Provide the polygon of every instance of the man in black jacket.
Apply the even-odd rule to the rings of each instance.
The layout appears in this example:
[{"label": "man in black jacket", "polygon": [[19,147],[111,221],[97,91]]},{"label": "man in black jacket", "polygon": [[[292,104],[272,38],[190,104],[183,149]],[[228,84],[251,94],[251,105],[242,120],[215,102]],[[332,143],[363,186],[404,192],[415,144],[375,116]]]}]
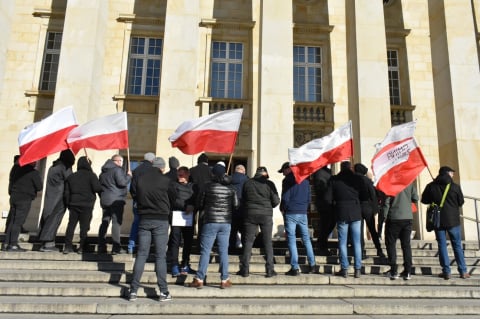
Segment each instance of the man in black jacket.
[{"label": "man in black jacket", "polygon": [[140,285],[140,280],[144,270],[144,266],[148,257],[152,240],[155,247],[155,270],[160,293],[159,301],[166,301],[173,300],[168,290],[168,286],[166,278],[167,273],[166,252],[168,239],[169,221],[169,215],[176,196],[174,188],[170,179],[163,174],[165,167],[165,162],[162,157],[158,157],[153,161],[152,166],[146,173],[139,177],[137,184],[137,207],[139,216],[137,257],[133,269],[133,277],[130,290],[129,300],[134,302],[137,298],[137,292]]},{"label": "man in black jacket", "polygon": [[242,193],[242,201],[245,213],[244,222],[244,231],[245,243],[242,256],[240,262],[240,270],[236,273],[244,277],[249,277],[249,266],[252,248],[257,232],[259,226],[262,234],[266,258],[266,277],[272,277],[277,275],[274,269],[274,259],[272,243],[273,212],[273,208],[279,204],[280,200],[275,186],[272,182],[268,180],[269,176],[266,167],[261,166],[257,168],[255,176],[251,179],[245,182]]},{"label": "man in black jacket", "polygon": [[22,252],[26,250],[18,245],[18,238],[20,234],[22,226],[29,212],[31,206],[31,202],[35,199],[37,192],[42,191],[42,183],[39,172],[34,168],[36,163],[36,162],[19,167],[19,166],[13,171],[10,177],[10,181],[8,190],[10,197],[10,202],[9,221],[7,225],[3,247],[6,251],[17,252]]}]

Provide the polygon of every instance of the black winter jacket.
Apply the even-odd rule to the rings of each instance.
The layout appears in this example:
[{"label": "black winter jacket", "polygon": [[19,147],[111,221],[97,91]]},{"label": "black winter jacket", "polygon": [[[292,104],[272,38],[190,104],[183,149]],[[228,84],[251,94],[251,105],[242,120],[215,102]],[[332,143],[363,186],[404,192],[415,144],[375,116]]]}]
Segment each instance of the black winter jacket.
[{"label": "black winter jacket", "polygon": [[138,178],[144,174],[147,171],[152,168],[152,163],[147,160],[143,160],[141,164],[134,169],[132,173],[132,177],[130,185],[130,193],[133,200],[136,200],[136,188],[138,180]]},{"label": "black winter jacket", "polygon": [[280,200],[275,185],[263,175],[256,175],[255,177],[245,182],[242,193],[242,204],[247,215],[262,215],[273,216],[273,208],[277,206],[280,202]]},{"label": "black winter jacket", "polygon": [[42,190],[43,186],[39,172],[31,165],[27,163],[27,165],[20,167],[21,166],[16,167],[14,171],[12,171],[9,187],[10,201],[12,202],[25,201],[30,201],[35,199],[37,192]]},{"label": "black winter jacket", "polygon": [[220,178],[214,177],[213,181],[205,185],[205,188],[199,197],[199,209],[204,211],[203,220],[203,224],[212,223],[231,223],[233,211],[239,207],[239,202],[235,190],[231,185],[231,177],[225,176]]},{"label": "black winter jacket", "polygon": [[164,220],[168,220],[171,211],[176,198],[175,188],[173,186],[173,182],[160,171],[159,168],[154,167],[150,167],[145,173],[138,178],[136,189],[137,207],[138,214],[143,218],[157,219]]},{"label": "black winter jacket", "polygon": [[464,197],[460,186],[453,182],[452,178],[447,174],[438,175],[433,182],[429,183],[424,190],[421,197],[421,203],[429,205],[432,203],[440,204],[444,190],[449,182],[451,185],[446,197],[443,208],[441,210],[440,229],[446,229],[460,225],[460,213],[459,209],[464,203]]},{"label": "black winter jacket", "polygon": [[91,166],[86,157],[80,157],[77,163],[77,171],[68,177],[66,181],[64,194],[67,207],[73,206],[93,208],[96,200],[96,194],[100,194],[102,189],[98,177],[92,170]]},{"label": "black winter jacket", "polygon": [[99,177],[99,180],[102,187],[101,200],[100,202],[102,207],[107,207],[111,205],[115,202],[121,202],[125,203],[125,199],[127,194],[128,186],[131,180],[131,176],[127,175],[122,167],[118,166],[109,158],[101,168],[102,171]]}]

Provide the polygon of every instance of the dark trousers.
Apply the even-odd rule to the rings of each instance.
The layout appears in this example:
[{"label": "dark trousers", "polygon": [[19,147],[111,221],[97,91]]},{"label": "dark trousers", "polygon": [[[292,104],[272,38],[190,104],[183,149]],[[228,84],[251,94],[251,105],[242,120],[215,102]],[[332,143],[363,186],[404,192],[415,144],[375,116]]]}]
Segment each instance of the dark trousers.
[{"label": "dark trousers", "polygon": [[151,244],[153,241],[155,252],[155,271],[159,288],[161,293],[165,293],[168,292],[168,284],[166,278],[167,272],[166,257],[166,253],[168,238],[168,234],[169,224],[168,220],[149,219],[140,217],[138,230],[137,256],[134,264],[133,273],[133,278],[131,282],[131,292],[137,292],[144,269],[145,263],[149,255]]},{"label": "dark trousers", "polygon": [[98,239],[98,245],[103,248],[106,246],[106,233],[111,220],[112,223],[112,228],[111,233],[113,244],[113,250],[116,251],[120,250],[121,246],[120,239],[120,232],[123,219],[124,206],[125,202],[115,202],[111,205],[103,208],[103,213],[102,222],[99,228]]},{"label": "dark trousers", "polygon": [[92,213],[93,207],[69,206],[69,219],[66,231],[65,240],[65,247],[71,248],[75,229],[78,223],[80,227],[80,241],[79,245],[83,250],[87,238],[87,234],[90,229],[90,225],[92,217]]},{"label": "dark trousers", "polygon": [[[370,204],[365,204],[369,206],[367,207],[363,207],[364,204],[362,202],[362,225],[361,234],[365,233],[364,232],[364,225],[366,225],[369,232],[370,232],[371,238],[374,244],[376,249],[379,250],[381,249],[381,244],[380,242],[378,233],[375,226],[375,214],[374,214]],[[364,236],[361,236],[362,246],[362,251],[364,251],[365,243],[365,241]]]},{"label": "dark trousers", "polygon": [[18,240],[21,230],[22,225],[23,225],[30,210],[32,200],[27,200],[25,201],[18,201],[14,202],[10,201],[9,221],[7,225],[5,237],[5,245],[8,246],[8,245],[13,246],[18,245]]},{"label": "dark trousers", "polygon": [[273,271],[274,269],[274,259],[272,241],[272,233],[273,223],[272,216],[266,215],[251,215],[245,216],[244,223],[244,232],[245,242],[243,248],[243,253],[240,260],[240,269],[249,272],[249,263],[250,263],[252,247],[256,237],[258,228],[259,226],[262,233],[263,243],[266,257],[266,272]]},{"label": "dark trousers", "polygon": [[321,250],[327,250],[328,248],[328,240],[329,236],[335,228],[336,224],[335,216],[334,216],[333,212],[329,211],[325,211],[325,212],[320,211],[319,214],[319,231],[317,243],[317,248]]},{"label": "dark trousers", "polygon": [[397,272],[397,264],[396,243],[397,239],[400,239],[403,256],[403,261],[404,271],[410,273],[412,265],[412,255],[411,248],[410,239],[412,228],[413,220],[395,220],[387,219],[385,226],[385,241],[387,250],[388,258],[388,262],[393,272]]},{"label": "dark trousers", "polygon": [[242,245],[244,244],[244,240],[243,235],[244,231],[243,230],[243,217],[241,213],[242,212],[237,211],[236,210],[232,216],[232,223],[229,242],[229,247],[231,248],[235,248],[236,244],[237,236],[237,232],[239,232],[242,236]]},{"label": "dark trousers", "polygon": [[190,264],[190,257],[193,241],[194,229],[193,227],[171,226],[170,234],[168,244],[168,251],[167,253],[169,261],[172,265],[178,265],[179,248],[181,244],[182,236],[183,238],[182,262],[181,264],[182,268]]},{"label": "dark trousers", "polygon": [[59,227],[66,211],[66,207],[64,206],[63,201],[58,202],[50,212],[46,212],[44,208],[40,222],[39,241],[44,242],[44,246],[55,246],[55,240],[57,233]]}]

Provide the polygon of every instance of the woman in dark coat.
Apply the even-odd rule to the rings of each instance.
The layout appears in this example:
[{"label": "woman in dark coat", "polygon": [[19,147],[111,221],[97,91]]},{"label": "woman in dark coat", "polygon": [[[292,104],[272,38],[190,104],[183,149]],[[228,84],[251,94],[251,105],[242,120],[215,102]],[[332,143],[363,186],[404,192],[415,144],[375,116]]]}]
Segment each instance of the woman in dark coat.
[{"label": "woman in dark coat", "polygon": [[96,198],[96,194],[100,194],[102,189],[97,175],[92,171],[91,162],[85,155],[79,158],[77,165],[77,171],[68,177],[65,186],[65,202],[69,211],[69,220],[66,232],[64,253],[68,253],[73,252],[72,241],[77,222],[80,224],[80,243],[77,252],[82,253],[85,249],[85,245],[92,217],[92,213]]}]

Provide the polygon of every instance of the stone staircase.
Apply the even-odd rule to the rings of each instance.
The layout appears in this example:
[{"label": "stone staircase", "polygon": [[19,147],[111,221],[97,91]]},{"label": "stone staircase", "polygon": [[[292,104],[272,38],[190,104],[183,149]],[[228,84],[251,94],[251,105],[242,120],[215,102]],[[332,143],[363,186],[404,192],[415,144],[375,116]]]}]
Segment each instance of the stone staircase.
[{"label": "stone staircase", "polygon": [[[317,256],[316,260],[319,267],[320,274],[302,274],[296,277],[282,275],[290,268],[287,246],[285,240],[275,240],[274,245],[277,277],[265,278],[263,257],[259,248],[254,248],[249,277],[244,278],[234,274],[238,269],[239,255],[230,255],[230,273],[234,285],[231,289],[219,290],[218,258],[213,252],[207,276],[207,286],[200,290],[183,287],[184,282],[191,282],[193,275],[175,277],[168,276],[169,288],[174,300],[170,302],[159,303],[153,262],[147,262],[142,280],[143,287],[138,291],[139,299],[133,303],[125,299],[132,276],[134,259],[130,254],[118,255],[87,253],[81,255],[74,253],[38,252],[35,244],[26,242],[21,245],[33,251],[24,252],[0,252],[0,318],[125,318],[130,317],[153,318],[158,315],[171,318],[201,318],[212,315],[235,318],[317,318],[321,315],[333,318],[396,318],[412,317],[425,318],[436,315],[442,315],[446,318],[480,318],[480,278],[479,271],[480,251],[477,243],[469,242],[464,243],[467,264],[472,277],[466,280],[458,278],[455,265],[452,261],[452,279],[447,281],[436,277],[440,271],[435,242],[412,241],[414,272],[411,280],[391,280],[381,275],[389,269],[380,258],[374,257],[376,251],[371,243],[367,241],[367,258],[363,262],[364,268],[362,278],[355,279],[352,274],[347,278],[333,276],[334,272],[339,270],[338,257]],[[196,268],[199,259],[198,250],[192,255],[192,267]],[[303,249],[299,243],[300,264],[306,262]],[[401,250],[398,255],[401,264]],[[334,247],[336,242],[329,243]]]}]

